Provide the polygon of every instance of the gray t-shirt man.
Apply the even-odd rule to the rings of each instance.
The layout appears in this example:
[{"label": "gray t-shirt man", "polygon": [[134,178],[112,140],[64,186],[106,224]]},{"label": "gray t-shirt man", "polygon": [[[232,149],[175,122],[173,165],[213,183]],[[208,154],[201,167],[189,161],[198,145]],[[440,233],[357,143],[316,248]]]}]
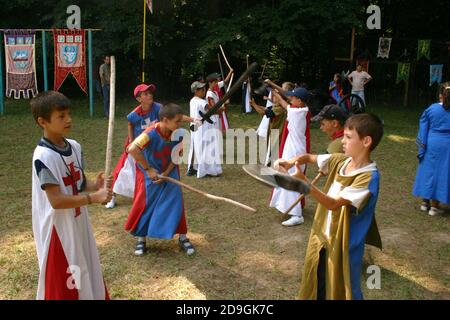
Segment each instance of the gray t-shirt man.
[{"label": "gray t-shirt man", "polygon": [[100,66],[99,71],[101,83],[102,86],[111,84],[110,83],[110,78],[111,74],[109,60],[111,58],[107,57],[105,59],[105,63],[104,63]]}]

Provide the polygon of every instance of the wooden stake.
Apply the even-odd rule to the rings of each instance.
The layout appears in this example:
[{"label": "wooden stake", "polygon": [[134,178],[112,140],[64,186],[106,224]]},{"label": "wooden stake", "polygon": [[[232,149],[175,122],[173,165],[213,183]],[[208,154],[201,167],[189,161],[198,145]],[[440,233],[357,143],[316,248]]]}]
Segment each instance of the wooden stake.
[{"label": "wooden stake", "polygon": [[219,47],[221,51],[225,61],[229,69],[232,69],[226,57],[223,49],[221,45],[219,45]]},{"label": "wooden stake", "polygon": [[233,200],[223,197],[216,196],[197,189],[189,185],[185,184],[178,180],[166,176],[158,175],[158,178],[162,180],[174,183],[191,191],[195,192],[212,200],[221,201],[223,201],[231,204],[241,208],[248,211],[255,212],[257,210],[248,206]]},{"label": "wooden stake", "polygon": [[109,119],[108,130],[106,151],[105,168],[105,188],[106,186],[106,178],[111,175],[112,148],[113,142],[114,125],[115,111],[115,86],[116,70],[115,57],[111,55],[110,60],[111,75],[110,80],[110,98],[109,115]]},{"label": "wooden stake", "polygon": [[[286,214],[288,214],[302,199],[306,196],[303,194],[301,194],[297,200],[291,205],[285,213]],[[311,183],[311,185],[313,185],[319,180],[322,175],[324,175],[323,173],[319,171],[319,172],[316,177],[315,177]]]}]

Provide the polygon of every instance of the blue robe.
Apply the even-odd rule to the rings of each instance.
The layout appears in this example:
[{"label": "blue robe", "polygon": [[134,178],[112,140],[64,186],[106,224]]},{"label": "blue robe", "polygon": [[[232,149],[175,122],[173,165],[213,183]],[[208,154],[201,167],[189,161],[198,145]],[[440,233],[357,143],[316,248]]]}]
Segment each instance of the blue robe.
[{"label": "blue robe", "polygon": [[422,198],[436,200],[445,203],[450,203],[450,110],[445,110],[441,103],[435,103],[425,110],[420,118],[419,131],[416,142],[419,148],[418,156],[419,162],[413,190],[413,195]]},{"label": "blue robe", "polygon": [[[124,228],[136,236],[164,239],[172,239],[175,233],[185,234],[187,230],[184,213],[184,207],[181,187],[176,184],[168,182],[154,183],[140,165],[137,165],[136,178],[135,193],[132,207]],[[149,165],[160,173],[167,169],[171,161],[171,154],[173,150],[182,140],[171,141],[170,137],[163,137],[159,129],[159,122],[144,130],[143,135],[147,135],[149,139],[141,149],[144,156]],[[169,177],[180,180],[178,165],[170,172]]]}]

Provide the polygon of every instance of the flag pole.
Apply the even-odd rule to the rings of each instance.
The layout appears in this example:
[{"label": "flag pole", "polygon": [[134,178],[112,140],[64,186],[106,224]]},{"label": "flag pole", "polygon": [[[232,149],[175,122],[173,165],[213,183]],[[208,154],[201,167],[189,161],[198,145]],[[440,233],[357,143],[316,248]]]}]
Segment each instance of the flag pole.
[{"label": "flag pole", "polygon": [[146,81],[145,80],[145,73],[144,69],[145,65],[145,51],[146,33],[146,15],[147,7],[146,9],[147,3],[146,5],[146,0],[143,0],[143,8],[144,12],[143,17],[143,30],[142,49],[142,82]]}]

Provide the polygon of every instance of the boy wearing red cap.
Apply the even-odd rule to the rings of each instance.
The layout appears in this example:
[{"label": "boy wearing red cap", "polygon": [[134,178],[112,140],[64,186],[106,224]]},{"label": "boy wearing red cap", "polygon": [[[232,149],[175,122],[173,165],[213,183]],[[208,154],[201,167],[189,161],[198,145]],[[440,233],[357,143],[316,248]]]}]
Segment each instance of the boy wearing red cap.
[{"label": "boy wearing red cap", "polygon": [[[125,144],[125,149],[120,158],[114,170],[113,175],[114,179],[113,186],[113,192],[130,198],[134,197],[136,174],[136,164],[134,158],[129,155],[126,150],[130,142],[140,135],[144,130],[160,120],[159,113],[162,106],[160,103],[154,101],[154,94],[156,91],[156,86],[153,84],[148,85],[144,84],[140,84],[134,88],[134,96],[140,105],[127,115],[128,125],[128,135]],[[201,125],[200,119],[194,119],[183,115],[182,121],[187,122],[193,122],[197,127]],[[114,208],[116,204],[115,195],[110,201],[104,206],[109,209]]]},{"label": "boy wearing red cap", "polygon": [[[138,136],[147,128],[159,120],[159,112],[162,105],[160,103],[154,102],[154,94],[156,90],[156,86],[152,84],[148,85],[144,84],[140,84],[134,88],[134,96],[140,105],[127,115],[128,125],[128,135],[125,143],[125,147]],[[134,159],[124,150],[114,170],[113,175],[114,179],[113,188],[114,193],[133,198],[135,186],[136,166]],[[107,203],[105,207],[109,209],[114,208],[116,203],[114,195],[109,203]]]}]

